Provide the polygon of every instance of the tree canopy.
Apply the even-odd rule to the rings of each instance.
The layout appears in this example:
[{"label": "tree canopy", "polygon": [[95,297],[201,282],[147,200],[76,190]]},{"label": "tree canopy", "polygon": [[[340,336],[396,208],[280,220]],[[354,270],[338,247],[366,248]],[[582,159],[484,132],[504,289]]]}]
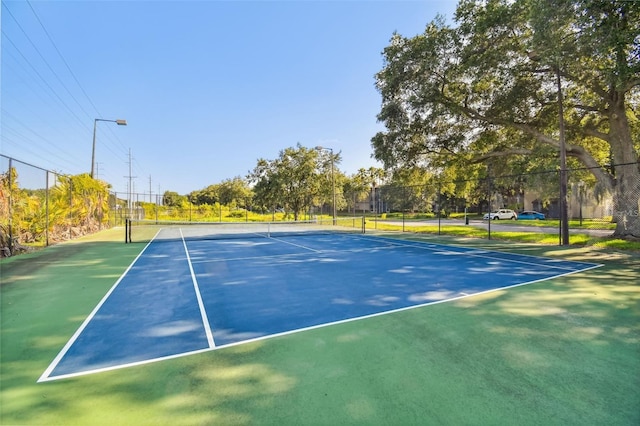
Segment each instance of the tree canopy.
[{"label": "tree canopy", "polygon": [[[265,209],[270,210],[280,207],[293,214],[296,221],[300,213],[306,211],[310,207],[328,199],[333,193],[332,183],[337,176],[336,164],[340,163],[340,155],[324,150],[303,147],[300,143],[295,148],[291,147],[280,151],[279,157],[273,160],[259,159],[255,168],[248,176],[248,180],[254,184],[254,202]],[[333,165],[333,180],[331,169]]]},{"label": "tree canopy", "polygon": [[383,53],[384,67],[376,76],[376,85],[382,96],[382,107],[378,117],[387,129],[373,137],[374,156],[390,169],[466,165],[488,161],[494,158],[527,159],[554,158],[560,150],[558,89],[555,81],[560,80],[566,130],[566,154],[590,172],[599,187],[614,194],[615,235],[640,237],[640,167],[638,160],[640,125],[637,114],[640,98],[640,2],[608,0],[462,0],[457,7],[454,26],[447,25],[441,16],[427,25],[423,34],[408,38],[395,33]]}]

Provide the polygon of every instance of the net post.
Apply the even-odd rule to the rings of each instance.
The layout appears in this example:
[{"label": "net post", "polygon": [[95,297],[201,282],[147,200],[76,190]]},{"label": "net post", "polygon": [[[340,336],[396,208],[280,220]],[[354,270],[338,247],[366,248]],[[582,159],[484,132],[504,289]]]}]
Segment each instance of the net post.
[{"label": "net post", "polygon": [[125,243],[126,245],[129,241],[127,240],[129,239],[128,235],[129,223],[128,224],[129,219],[125,219]]},{"label": "net post", "polygon": [[361,220],[361,224],[362,234],[365,234],[366,226],[365,216],[362,216]]}]

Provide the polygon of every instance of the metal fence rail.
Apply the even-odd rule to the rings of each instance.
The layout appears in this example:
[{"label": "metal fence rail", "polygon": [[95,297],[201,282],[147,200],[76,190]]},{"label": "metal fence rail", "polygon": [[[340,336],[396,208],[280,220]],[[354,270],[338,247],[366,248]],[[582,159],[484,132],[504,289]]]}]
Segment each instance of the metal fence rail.
[{"label": "metal fence rail", "polygon": [[[361,198],[354,210],[368,211],[370,215],[369,226],[382,229],[386,223],[401,226],[401,231],[411,231],[419,227],[437,226],[439,233],[447,231],[447,227],[468,225],[485,229],[490,239],[492,230],[505,230],[552,233],[561,233],[561,202],[559,194],[559,172],[555,170],[532,173],[493,175],[489,173],[483,178],[432,183],[421,185],[379,185],[373,188],[367,197]],[[593,177],[586,168],[567,170],[569,184],[566,199],[569,229],[574,233],[581,233],[594,236],[608,236],[613,234],[618,221],[637,217],[640,194],[640,182],[626,186],[622,194],[608,192]],[[508,222],[510,227],[505,229],[505,217],[486,220],[485,216],[500,209],[513,210],[522,220]],[[544,219],[536,221],[535,226],[523,212],[537,212],[544,215]],[[614,165],[619,174],[623,168],[639,167],[636,163]]]},{"label": "metal fence rail", "polygon": [[[245,200],[243,205],[197,205],[185,196],[179,204],[167,206],[159,193],[121,193],[108,191],[106,183],[80,176],[70,176],[49,170],[0,154],[0,256],[7,256],[34,246],[45,246],[114,226],[124,226],[127,219],[182,220],[188,221],[265,220],[264,215],[250,218],[251,200]],[[529,227],[527,232],[561,233],[560,217],[559,174],[557,170],[523,174],[498,174],[489,170],[483,178],[454,181],[435,181],[422,185],[376,185],[366,194],[341,194],[345,207],[340,215],[367,215],[367,227],[377,229],[390,224],[403,231],[412,231],[418,226],[437,226],[437,233],[447,232],[447,227],[472,226],[486,230],[486,236],[491,239],[491,231],[499,231],[505,222],[500,220],[483,220],[483,215],[498,209],[510,209],[521,215],[524,210],[543,213],[546,220],[536,223],[538,230]],[[640,208],[640,182],[626,182],[624,191],[616,194],[608,192],[595,181],[588,169],[567,169],[568,185],[566,204],[569,218],[568,226],[572,231],[599,236],[611,235],[621,221],[637,220]],[[626,173],[625,167],[639,167],[637,163],[612,165],[609,172],[616,177]],[[287,220],[287,216],[272,210],[270,220]],[[304,213],[310,216],[324,213],[321,206]],[[75,181],[91,186],[92,190],[74,188]],[[513,231],[516,225],[526,225],[525,220],[508,223]]]}]

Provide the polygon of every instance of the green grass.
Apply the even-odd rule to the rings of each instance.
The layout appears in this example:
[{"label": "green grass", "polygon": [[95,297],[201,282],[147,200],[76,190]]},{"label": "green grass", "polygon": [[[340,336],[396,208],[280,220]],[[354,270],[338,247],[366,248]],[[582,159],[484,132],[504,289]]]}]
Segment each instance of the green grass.
[{"label": "green grass", "polygon": [[[224,208],[221,216],[212,212],[202,213],[195,209],[191,212],[185,211],[176,211],[170,214],[164,210],[156,216],[154,212],[146,212],[145,219],[164,221],[207,222],[259,222],[282,221],[294,221],[294,213],[283,213],[279,212],[271,213],[259,213],[242,209],[229,210]],[[297,220],[310,220],[309,213],[300,213]],[[330,219],[333,217],[329,214],[325,214],[321,215],[315,214],[312,216],[316,218]]]},{"label": "green grass", "polygon": [[[572,219],[567,222],[570,229],[590,229],[615,230],[616,224],[609,221],[589,219],[591,220],[583,220],[581,225],[579,220]],[[547,219],[545,220],[533,220],[499,221],[502,223],[507,223],[516,224],[519,226],[542,227],[550,227],[558,229],[561,221],[553,219]]]},{"label": "green grass", "polygon": [[[488,239],[488,233],[486,229],[463,225],[452,225],[445,222],[440,228],[437,224],[431,225],[413,225],[409,222],[405,224],[404,231],[422,234],[438,234],[458,237]],[[621,250],[640,251],[640,242],[606,237],[596,237],[585,234],[576,233],[570,235],[570,245],[602,247]],[[559,245],[559,238],[557,233],[522,232],[504,231],[492,231],[490,237],[494,240],[551,245]],[[366,225],[368,230],[374,230],[403,232],[402,225],[389,224],[381,221],[376,222],[368,221]],[[501,223],[515,223],[515,221],[501,221]]]},{"label": "green grass", "polygon": [[0,425],[249,425],[338,425],[508,424],[529,425],[640,425],[640,356],[640,257],[632,252],[613,251],[599,246],[556,247],[521,242],[505,245],[503,241],[408,233],[395,235],[402,238],[422,238],[447,243],[507,250],[560,259],[589,261],[605,264],[599,268],[538,283],[444,303],[121,370],[44,383],[35,382],[84,319],[138,254],[141,246],[121,243],[121,230],[109,230],[84,239],[1,261]]},{"label": "green grass", "polygon": [[[581,229],[579,228],[590,229],[601,229],[614,230],[616,225],[611,221],[611,217],[606,217],[601,219],[584,219],[581,221],[578,219],[570,219],[568,222],[570,228]],[[419,220],[431,220],[438,219],[437,215],[433,213],[385,213],[380,215],[374,215],[378,220],[392,219],[395,220],[404,220],[408,222]],[[541,227],[550,227],[559,228],[559,220],[555,219],[546,219],[544,220],[500,220],[499,223],[505,223],[516,224],[520,226]],[[464,220],[466,213],[452,213],[441,219],[446,222],[451,219]],[[483,214],[467,214],[468,220],[482,220]],[[368,220],[375,221],[373,215],[368,215]]]}]

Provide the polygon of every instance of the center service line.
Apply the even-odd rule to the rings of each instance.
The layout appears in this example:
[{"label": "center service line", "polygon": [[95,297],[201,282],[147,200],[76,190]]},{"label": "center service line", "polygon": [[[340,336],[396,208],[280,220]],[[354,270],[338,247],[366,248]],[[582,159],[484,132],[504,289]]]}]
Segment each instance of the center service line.
[{"label": "center service line", "polygon": [[318,250],[305,246],[284,240],[274,237],[267,237],[273,240],[288,244],[300,248],[318,253],[320,253],[323,251],[319,250]]},{"label": "center service line", "polygon": [[208,319],[199,288],[192,264],[186,243],[181,228],[180,229],[180,233],[185,251],[192,280],[201,314],[207,337],[208,344],[210,348],[215,348],[215,343]]}]

